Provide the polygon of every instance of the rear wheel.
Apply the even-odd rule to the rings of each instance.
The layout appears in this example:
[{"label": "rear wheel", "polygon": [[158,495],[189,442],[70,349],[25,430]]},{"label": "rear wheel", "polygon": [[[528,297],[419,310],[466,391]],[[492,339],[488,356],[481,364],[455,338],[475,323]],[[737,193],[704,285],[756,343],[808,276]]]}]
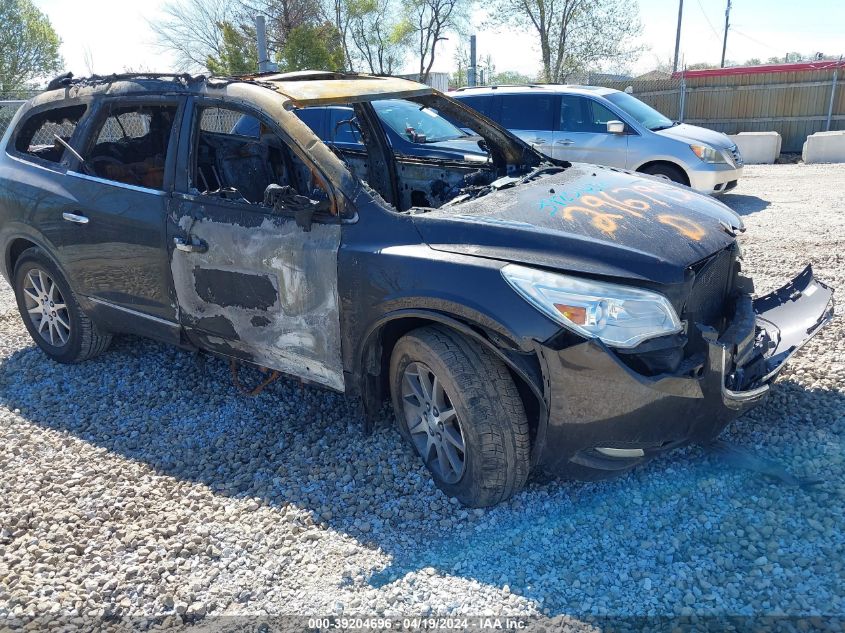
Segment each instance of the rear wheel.
[{"label": "rear wheel", "polygon": [[640,170],[643,173],[655,176],[662,179],[682,184],[687,185],[688,181],[683,171],[679,168],[673,165],[667,164],[654,164],[646,167]]},{"label": "rear wheel", "polygon": [[390,363],[391,393],[398,426],[425,464],[439,488],[465,505],[476,507],[490,506],[507,499],[524,486],[529,470],[529,431],[526,413],[517,389],[505,365],[490,352],[474,342],[447,328],[432,326],[413,331],[402,338],[395,346]]},{"label": "rear wheel", "polygon": [[30,248],[22,253],[16,264],[13,279],[17,304],[25,326],[36,344],[53,360],[64,363],[78,363],[101,353],[109,346],[111,335],[101,332],[82,310],[68,284],[54,263],[39,248]]}]

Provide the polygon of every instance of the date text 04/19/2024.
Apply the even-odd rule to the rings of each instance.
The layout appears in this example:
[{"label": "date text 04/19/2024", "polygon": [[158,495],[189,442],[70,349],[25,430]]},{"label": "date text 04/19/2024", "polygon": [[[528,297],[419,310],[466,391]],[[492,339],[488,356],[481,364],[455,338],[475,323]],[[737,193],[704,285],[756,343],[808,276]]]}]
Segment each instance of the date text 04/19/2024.
[{"label": "date text 04/19/2024", "polygon": [[417,630],[438,631],[456,630],[461,631],[516,631],[526,629],[528,622],[521,618],[499,617],[477,617],[473,618],[449,617],[407,617],[399,619],[395,619],[380,617],[371,618],[363,617],[330,617],[326,618],[310,618],[308,622],[309,630],[325,631],[336,630],[394,630],[411,631]]}]

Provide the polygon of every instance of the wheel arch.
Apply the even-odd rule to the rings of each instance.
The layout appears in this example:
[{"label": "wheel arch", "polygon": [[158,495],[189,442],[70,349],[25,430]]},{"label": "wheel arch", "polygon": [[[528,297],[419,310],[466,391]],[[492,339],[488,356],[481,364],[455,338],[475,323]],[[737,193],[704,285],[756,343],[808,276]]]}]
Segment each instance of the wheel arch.
[{"label": "wheel arch", "polygon": [[420,309],[401,309],[383,316],[368,329],[359,350],[354,380],[364,405],[366,430],[371,431],[374,418],[389,395],[389,363],[392,352],[399,339],[409,332],[425,326],[440,325],[451,329],[475,341],[490,351],[505,364],[512,376],[525,406],[531,429],[532,451],[532,461],[544,437],[547,417],[547,407],[544,395],[542,372],[536,355],[517,351],[517,345],[500,334],[463,318],[434,310]]},{"label": "wheel arch", "polygon": [[8,277],[11,279],[17,262],[21,254],[30,248],[37,247],[39,245],[27,238],[19,237],[10,241],[6,250],[4,263]]},{"label": "wheel arch", "polygon": [[635,171],[640,172],[644,172],[644,170],[650,167],[661,165],[668,166],[679,170],[685,179],[685,183],[688,187],[690,184],[690,179],[686,169],[679,163],[671,160],[663,159],[655,159],[642,163],[635,168]]}]

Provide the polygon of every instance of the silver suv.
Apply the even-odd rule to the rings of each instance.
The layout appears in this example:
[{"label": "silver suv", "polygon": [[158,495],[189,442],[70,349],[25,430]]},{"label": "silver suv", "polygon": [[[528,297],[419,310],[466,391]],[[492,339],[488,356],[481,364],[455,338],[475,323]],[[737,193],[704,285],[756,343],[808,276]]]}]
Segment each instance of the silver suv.
[{"label": "silver suv", "polygon": [[530,85],[526,86],[497,86],[460,89],[450,95],[495,121],[551,157],[569,161],[593,163],[647,173],[687,185],[702,193],[719,194],[733,189],[742,174],[743,161],[736,145],[724,134],[701,127],[675,122],[633,96],[621,91],[601,87],[558,85]]}]

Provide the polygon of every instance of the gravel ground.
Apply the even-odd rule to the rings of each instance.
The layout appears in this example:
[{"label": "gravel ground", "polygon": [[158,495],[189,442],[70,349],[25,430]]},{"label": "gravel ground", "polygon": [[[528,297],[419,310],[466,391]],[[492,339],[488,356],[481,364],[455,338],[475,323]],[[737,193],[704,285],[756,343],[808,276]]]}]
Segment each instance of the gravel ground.
[{"label": "gravel ground", "polygon": [[[795,476],[824,480],[816,487],[799,487],[746,470],[698,447],[676,451],[615,480],[596,484],[536,481],[509,502],[487,511],[462,509],[439,492],[390,426],[387,415],[371,437],[361,435],[358,410],[339,396],[282,380],[254,400],[236,395],[225,364],[215,359],[199,365],[190,354],[140,339],[120,338],[105,356],[73,368],[52,363],[36,349],[22,326],[9,287],[0,281],[0,615],[22,620],[67,615],[78,617],[180,615],[192,620],[223,614],[466,615],[488,614],[613,615],[739,614],[844,615],[845,607],[843,512],[845,489],[845,329],[840,306],[836,319],[788,366],[766,404],[735,422],[723,435],[730,443],[774,460]],[[756,275],[759,291],[768,291],[795,275],[809,259],[821,279],[845,290],[845,166],[749,166],[737,192],[722,199],[743,215],[749,230],[742,239],[747,269]]]}]

